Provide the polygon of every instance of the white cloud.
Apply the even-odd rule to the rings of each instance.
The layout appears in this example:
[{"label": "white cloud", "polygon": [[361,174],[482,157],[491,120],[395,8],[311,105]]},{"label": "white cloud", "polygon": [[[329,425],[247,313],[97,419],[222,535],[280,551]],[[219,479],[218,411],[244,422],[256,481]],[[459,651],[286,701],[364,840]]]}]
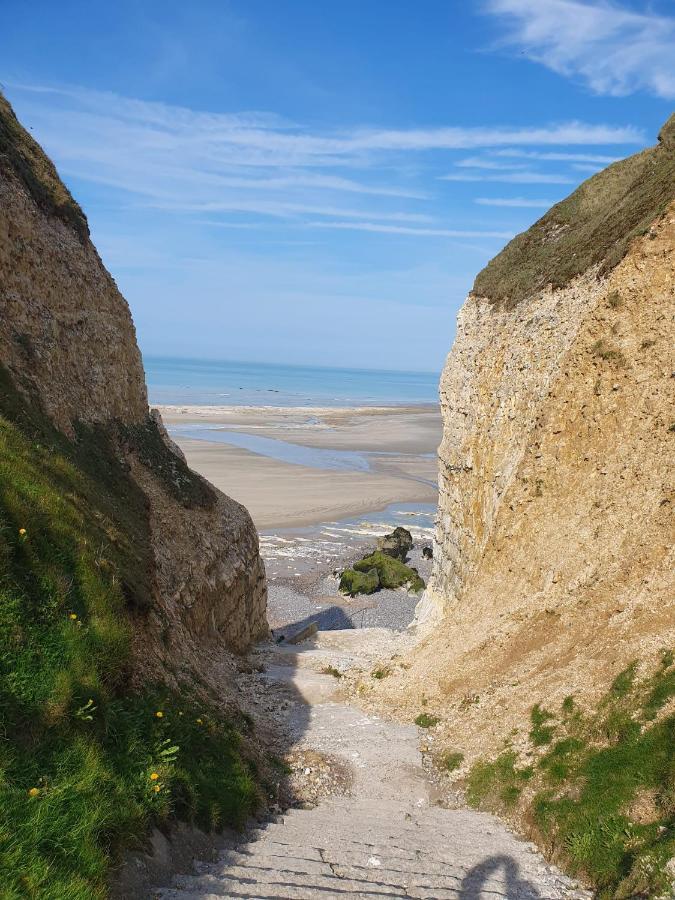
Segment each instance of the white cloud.
[{"label": "white cloud", "polygon": [[528,168],[523,164],[501,162],[493,159],[487,159],[479,157],[471,157],[454,162],[456,166],[462,168],[474,168],[500,171],[510,171]]},{"label": "white cloud", "polygon": [[[308,218],[362,221],[372,231],[399,225],[399,233],[421,234],[417,227],[406,232],[403,226],[426,225],[432,235],[458,237],[462,234],[435,225],[446,214],[447,194],[441,199],[421,187],[438,184],[435,174],[441,155],[468,149],[483,149],[483,154],[458,161],[459,172],[447,180],[466,181],[481,180],[520,184],[572,184],[573,180],[559,175],[530,172],[530,164],[485,158],[503,151],[531,153],[573,145],[581,147],[642,142],[642,135],[634,128],[572,122],[536,127],[446,127],[427,129],[354,128],[319,132],[266,112],[206,112],[81,88],[8,84],[8,92],[23,122],[28,125],[67,178],[113,188],[115,203],[189,217],[191,222],[217,219],[221,214],[234,226],[255,221],[265,228],[274,219],[301,223]],[[419,155],[433,153],[432,170]]]},{"label": "white cloud", "polygon": [[503,157],[512,157],[552,161],[589,162],[605,164],[606,165],[618,161],[621,157],[599,154],[595,154],[568,152],[544,151],[529,151],[510,148],[491,151],[493,155]]},{"label": "white cloud", "polygon": [[622,5],[601,0],[486,0],[485,9],[505,22],[507,28],[502,44],[515,48],[531,60],[541,64],[561,75],[581,79],[597,94],[623,96],[642,90],[667,99],[675,97],[675,18],[650,12],[635,12]]},{"label": "white cloud", "polygon": [[445,181],[468,182],[482,182],[486,181],[519,184],[575,184],[574,179],[559,174],[524,171],[525,172],[513,172],[487,173],[483,172],[469,173],[452,173],[439,177]]},{"label": "white cloud", "polygon": [[474,201],[478,205],[513,208],[543,208],[547,209],[554,205],[557,201],[553,200],[539,199],[515,198],[475,198]]},{"label": "white cloud", "polygon": [[417,228],[370,222],[345,222],[337,221],[321,222],[317,221],[308,223],[308,227],[356,230],[362,231],[423,236],[438,236],[454,238],[490,238],[509,239],[514,236],[512,231],[482,231],[458,230],[439,228]]}]

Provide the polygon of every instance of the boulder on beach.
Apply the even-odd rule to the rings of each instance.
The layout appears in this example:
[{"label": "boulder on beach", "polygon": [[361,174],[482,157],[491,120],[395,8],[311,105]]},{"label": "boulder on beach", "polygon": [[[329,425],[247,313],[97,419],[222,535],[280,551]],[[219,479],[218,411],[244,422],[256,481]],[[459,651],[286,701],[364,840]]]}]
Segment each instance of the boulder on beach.
[{"label": "boulder on beach", "polygon": [[402,562],[380,550],[376,551],[353,565],[356,572],[368,572],[375,569],[379,578],[379,586],[383,588],[395,589],[401,587],[406,587],[414,593],[420,593],[426,585],[415,568],[407,566]]},{"label": "boulder on beach", "polygon": [[425,559],[433,559],[433,548],[430,546],[426,546],[422,548],[422,557]]},{"label": "boulder on beach", "polygon": [[377,541],[377,549],[388,556],[398,559],[402,562],[406,561],[409,552],[412,548],[413,544],[413,540],[410,531],[398,525],[391,533],[384,536]]},{"label": "boulder on beach", "polygon": [[364,571],[358,571],[353,568],[344,570],[340,578],[339,589],[341,593],[352,597],[358,594],[371,594],[380,589],[380,584],[378,572],[376,568],[372,567]]}]

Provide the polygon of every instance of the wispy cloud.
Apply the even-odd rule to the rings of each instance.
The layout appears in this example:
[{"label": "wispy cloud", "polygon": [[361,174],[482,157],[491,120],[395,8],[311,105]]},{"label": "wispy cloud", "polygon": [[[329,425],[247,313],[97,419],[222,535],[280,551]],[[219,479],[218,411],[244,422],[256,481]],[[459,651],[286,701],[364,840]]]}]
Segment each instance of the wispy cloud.
[{"label": "wispy cloud", "polygon": [[316,221],[307,223],[308,227],[319,228],[343,229],[394,234],[401,234],[423,236],[439,236],[453,238],[487,238],[508,239],[514,236],[512,231],[485,231],[457,230],[442,228],[414,228],[406,226],[389,225],[375,222],[346,222],[336,221],[326,222]]},{"label": "wispy cloud", "polygon": [[567,176],[553,173],[543,173],[526,171],[520,172],[501,172],[451,173],[439,177],[445,181],[468,182],[494,182],[520,184],[574,184],[574,179]]},{"label": "wispy cloud", "polygon": [[462,168],[474,168],[500,171],[510,171],[527,168],[526,164],[520,164],[508,162],[501,162],[497,160],[479,157],[469,157],[455,162],[456,166]]},{"label": "wispy cloud", "polygon": [[648,12],[635,12],[624,5],[600,0],[485,0],[485,11],[498,17],[506,25],[503,45],[515,48],[529,59],[541,64],[563,76],[578,78],[599,94],[622,96],[641,90],[669,99],[675,97],[675,17]]},{"label": "wispy cloud", "polygon": [[520,198],[475,198],[474,203],[485,206],[516,208],[543,208],[547,209],[554,205],[557,201],[553,200]]},{"label": "wispy cloud", "polygon": [[491,151],[493,155],[503,157],[511,157],[533,159],[545,161],[582,162],[592,162],[607,165],[617,161],[620,157],[603,154],[594,154],[571,152],[543,151],[529,151],[520,149],[508,148]]},{"label": "wispy cloud", "polygon": [[[508,236],[503,231],[491,235],[440,226],[447,213],[433,191],[439,166],[459,151],[478,150],[482,153],[458,160],[456,173],[446,176],[447,181],[492,181],[517,184],[574,184],[574,179],[560,174],[532,172],[528,154],[567,153],[568,146],[586,147],[643,143],[641,133],[633,127],[572,122],[528,127],[463,127],[455,125],[428,129],[381,129],[370,127],[313,130],[269,112],[206,112],[71,86],[8,84],[9,93],[21,117],[53,157],[66,177],[114,189],[115,202],[182,216],[190,223],[227,219],[227,227],[256,223],[265,228],[275,219],[301,224],[307,219],[327,221],[320,227],[353,228],[368,231],[463,238]],[[525,163],[500,157],[501,153],[524,154]]]}]

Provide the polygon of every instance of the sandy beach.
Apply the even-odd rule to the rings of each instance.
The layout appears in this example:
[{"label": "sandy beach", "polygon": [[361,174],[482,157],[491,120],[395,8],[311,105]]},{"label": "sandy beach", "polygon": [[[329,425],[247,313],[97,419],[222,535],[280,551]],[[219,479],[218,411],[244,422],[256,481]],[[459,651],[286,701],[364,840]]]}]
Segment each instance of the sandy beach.
[{"label": "sandy beach", "polygon": [[343,408],[304,407],[300,408],[189,406],[165,406],[159,408],[168,431],[185,453],[190,465],[226,493],[247,506],[259,530],[306,526],[382,510],[395,501],[435,503],[437,472],[436,450],[441,438],[441,421],[437,406]]}]

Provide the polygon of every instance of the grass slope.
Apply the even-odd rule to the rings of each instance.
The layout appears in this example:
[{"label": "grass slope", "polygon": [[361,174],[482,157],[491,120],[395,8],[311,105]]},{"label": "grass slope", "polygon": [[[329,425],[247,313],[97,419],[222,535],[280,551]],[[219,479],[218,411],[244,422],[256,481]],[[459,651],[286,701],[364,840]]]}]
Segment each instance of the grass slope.
[{"label": "grass slope", "polygon": [[0,174],[4,171],[19,176],[36,203],[47,212],[55,215],[75,230],[82,241],[86,241],[89,235],[87,220],[82,210],[61,181],[54,166],[42,149],[19,123],[10,105],[0,92]]},{"label": "grass slope", "polygon": [[637,681],[635,663],[619,675],[595,710],[584,714],[569,696],[556,714],[535,705],[532,710],[525,765],[508,745],[495,760],[481,760],[472,766],[467,785],[467,796],[471,804],[507,813],[520,804],[522,814],[540,840],[568,870],[593,884],[599,898],[617,898],[669,896],[670,880],[665,864],[675,855],[675,715],[672,711],[675,694],[675,668],[673,654],[664,650],[658,669],[650,676]]},{"label": "grass slope", "polygon": [[516,236],[477,276],[471,294],[511,306],[547,286],[562,287],[595,264],[601,264],[601,270],[608,271],[620,262],[634,237],[644,234],[675,197],[675,114],[662,128],[658,145],[612,165],[586,181],[566,199],[557,204],[527,231]]},{"label": "grass slope", "polygon": [[0,373],[0,762],[0,897],[4,900],[89,900],[103,897],[110,866],[124,848],[140,840],[151,825],[166,823],[172,815],[211,828],[241,823],[257,804],[258,795],[252,767],[241,755],[239,733],[189,697],[169,694],[161,685],[150,685],[140,694],[129,690],[130,632],[149,599],[151,567],[146,504],[115,451],[114,442],[103,432],[83,429],[77,444],[70,444],[15,393],[5,373]]}]

